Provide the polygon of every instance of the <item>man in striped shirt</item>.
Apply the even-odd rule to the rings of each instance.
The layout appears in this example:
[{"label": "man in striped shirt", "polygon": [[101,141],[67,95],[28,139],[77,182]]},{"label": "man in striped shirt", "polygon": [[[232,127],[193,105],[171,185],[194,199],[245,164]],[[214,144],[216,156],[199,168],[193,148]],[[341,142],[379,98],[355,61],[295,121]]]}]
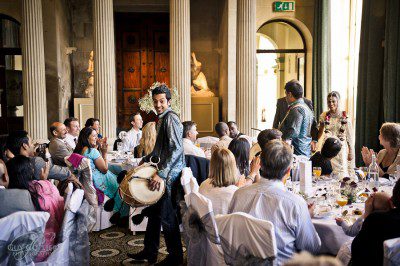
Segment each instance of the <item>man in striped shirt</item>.
[{"label": "man in striped shirt", "polygon": [[289,145],[280,140],[271,140],[265,147],[261,154],[261,180],[249,186],[241,188],[235,192],[230,205],[228,213],[239,212],[245,212],[257,218],[269,221],[274,225],[278,255],[277,259],[278,265],[282,264],[293,256],[294,253],[301,250],[305,250],[314,253],[319,251],[321,243],[320,239],[311,221],[311,214],[313,211],[313,206],[308,206],[303,198],[286,190],[284,182],[290,173],[293,155]]}]

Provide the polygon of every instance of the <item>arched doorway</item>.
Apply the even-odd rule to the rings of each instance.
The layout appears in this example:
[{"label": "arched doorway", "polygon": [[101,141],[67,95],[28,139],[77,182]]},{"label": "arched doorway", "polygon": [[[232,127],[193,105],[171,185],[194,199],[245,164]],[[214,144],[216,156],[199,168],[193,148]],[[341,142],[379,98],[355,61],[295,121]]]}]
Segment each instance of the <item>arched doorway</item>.
[{"label": "arched doorway", "polygon": [[23,129],[23,107],[22,84],[22,54],[20,44],[20,23],[13,18],[3,14],[0,14],[0,84],[0,106],[1,104],[0,113],[0,135],[7,134],[11,131],[18,129]]},{"label": "arched doorway", "polygon": [[300,82],[306,91],[306,51],[305,39],[301,32],[293,23],[283,20],[271,20],[262,25],[257,32],[257,79],[258,101],[258,128],[263,129],[272,127],[275,114],[276,100],[281,97],[285,97],[284,86],[289,80],[296,79]]}]

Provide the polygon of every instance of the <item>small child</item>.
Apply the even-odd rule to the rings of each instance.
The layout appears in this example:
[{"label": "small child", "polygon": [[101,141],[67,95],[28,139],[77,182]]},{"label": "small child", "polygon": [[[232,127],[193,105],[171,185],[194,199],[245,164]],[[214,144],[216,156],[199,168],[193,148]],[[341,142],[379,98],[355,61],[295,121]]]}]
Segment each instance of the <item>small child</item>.
[{"label": "small child", "polygon": [[[346,221],[341,218],[336,218],[336,223],[340,226],[341,226],[345,234],[349,236],[355,237],[360,231],[362,227],[362,225],[367,216],[372,212],[379,211],[384,212],[388,211],[393,208],[392,207],[390,200],[390,198],[388,194],[383,192],[379,192],[374,194],[365,202],[365,210],[364,214],[360,217],[351,225],[349,225]],[[370,200],[371,202],[372,200],[372,208],[371,212],[367,212],[367,206]]]}]

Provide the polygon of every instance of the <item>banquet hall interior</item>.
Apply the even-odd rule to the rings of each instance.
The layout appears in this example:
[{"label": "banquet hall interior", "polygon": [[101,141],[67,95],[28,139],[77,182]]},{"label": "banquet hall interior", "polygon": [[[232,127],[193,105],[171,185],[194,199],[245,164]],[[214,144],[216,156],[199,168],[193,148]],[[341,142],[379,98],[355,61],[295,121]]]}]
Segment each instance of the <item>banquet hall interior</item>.
[{"label": "banquet hall interior", "polygon": [[0,1],[0,265],[362,265],[400,265],[400,102],[400,1],[395,0],[4,0]]}]

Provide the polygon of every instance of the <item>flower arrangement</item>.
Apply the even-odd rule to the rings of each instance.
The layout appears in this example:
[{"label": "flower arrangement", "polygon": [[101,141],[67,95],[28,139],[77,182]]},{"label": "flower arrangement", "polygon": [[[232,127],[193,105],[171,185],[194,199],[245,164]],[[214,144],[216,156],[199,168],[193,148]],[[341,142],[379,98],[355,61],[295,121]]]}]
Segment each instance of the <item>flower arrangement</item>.
[{"label": "flower arrangement", "polygon": [[[153,105],[152,95],[152,91],[153,89],[162,85],[166,83],[154,82],[151,86],[148,91],[148,93],[138,100],[139,105],[140,109],[141,110],[149,114],[152,110],[155,114],[156,112]],[[174,87],[170,89],[171,93],[171,107],[173,111],[179,115],[181,110],[180,109],[180,99],[178,91],[176,87]]]},{"label": "flower arrangement", "polygon": [[341,182],[340,184],[341,194],[347,197],[348,199],[348,204],[354,203],[356,201],[357,197],[358,188],[357,183],[353,181],[348,177],[344,177]]}]

